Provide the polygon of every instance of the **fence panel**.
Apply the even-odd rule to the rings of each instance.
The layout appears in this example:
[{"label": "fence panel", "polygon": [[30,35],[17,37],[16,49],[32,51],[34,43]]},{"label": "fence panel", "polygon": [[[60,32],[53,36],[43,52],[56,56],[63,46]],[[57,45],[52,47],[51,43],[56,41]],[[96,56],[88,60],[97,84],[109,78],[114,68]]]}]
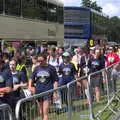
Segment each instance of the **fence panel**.
[{"label": "fence panel", "polygon": [[113,84],[113,89],[112,87],[113,91],[112,89],[113,93],[119,92],[120,88],[120,62],[117,63],[107,68],[108,72],[109,75],[110,73],[109,77],[111,75],[110,81],[111,79]]},{"label": "fence panel", "polygon": [[9,105],[5,104],[1,104],[3,105],[0,105],[0,120],[13,120],[12,114],[12,110]]},{"label": "fence panel", "polygon": [[107,70],[106,74],[107,72],[107,77],[109,90],[109,100],[112,99],[113,95],[115,94],[116,88],[116,78],[114,78],[114,72],[113,74],[114,66],[113,64],[112,66],[111,66],[106,69]]},{"label": "fence panel", "polygon": [[[116,77],[115,71],[116,69],[116,65],[119,66],[116,64],[112,65],[111,66],[104,69],[100,71],[93,73],[90,74],[88,78],[89,83],[90,91],[92,102],[92,108],[93,114],[95,118],[100,119],[101,114],[107,110],[108,110],[108,113],[111,114],[113,113],[116,114],[116,111],[114,109],[115,106],[112,104],[116,98],[116,96],[118,93],[120,89],[120,84],[119,77]],[[119,72],[120,70],[118,66],[117,72]],[[119,98],[118,100],[120,101]],[[106,116],[105,114],[104,116]]]},{"label": "fence panel", "polygon": [[115,107],[113,112],[114,112],[116,115],[119,110],[120,112],[120,62],[118,62],[118,63],[113,65],[109,67],[108,66],[108,71],[111,67],[112,69],[110,73],[112,75],[111,79],[113,84],[112,91],[111,95],[110,93],[110,99],[112,94],[114,95],[114,97],[112,107],[114,103],[116,107]]},{"label": "fence panel", "polygon": [[[93,120],[94,118],[100,120],[100,115],[106,110],[108,110],[116,114],[116,113],[111,106],[111,103],[116,99],[116,95],[120,92],[120,63],[118,63],[104,69],[100,71],[93,73],[92,73],[88,76],[83,77],[77,80],[71,82],[65,86],[60,87],[40,94],[39,95],[35,95],[28,98],[21,99],[17,104],[16,109],[16,116],[17,120],[41,120],[43,116],[40,113],[40,108],[42,108],[42,107],[40,103],[44,100],[49,99],[49,105],[50,103],[48,115],[49,119],[50,120],[73,120],[73,119],[77,120],[81,119],[82,120]],[[117,96],[117,101],[120,101],[119,96]],[[116,76],[115,72],[116,73],[118,74]],[[117,70],[117,72],[114,71]]]},{"label": "fence panel", "polygon": [[81,119],[85,120],[89,120],[91,115],[90,112],[90,103],[91,105],[90,100],[89,92],[88,83],[88,77],[84,76],[86,77],[81,78],[78,80],[72,82],[68,84],[68,92],[69,90],[68,95],[69,93],[68,98],[69,98],[68,101],[68,111],[70,115],[69,114],[70,118],[67,120],[74,120],[72,119],[79,120],[79,119],[83,120]]},{"label": "fence panel", "polygon": [[16,116],[17,120],[41,120],[43,117],[41,113],[40,115],[40,109],[42,109],[42,104],[40,104],[44,101],[42,100],[49,100],[49,110],[48,114],[49,120],[67,120],[68,118],[68,114],[67,110],[68,112],[67,96],[67,86],[62,86],[62,87],[55,89],[42,93],[38,95],[30,96],[32,97],[22,99],[19,101],[18,102],[16,106]]},{"label": "fence panel", "polygon": [[92,102],[91,103],[92,109],[94,116],[94,117],[98,116],[99,113],[103,110],[104,110],[104,109],[108,102],[108,87],[106,79],[105,81],[106,77],[106,73],[105,70],[103,70],[93,73],[91,73],[88,78],[89,86],[91,97]]}]

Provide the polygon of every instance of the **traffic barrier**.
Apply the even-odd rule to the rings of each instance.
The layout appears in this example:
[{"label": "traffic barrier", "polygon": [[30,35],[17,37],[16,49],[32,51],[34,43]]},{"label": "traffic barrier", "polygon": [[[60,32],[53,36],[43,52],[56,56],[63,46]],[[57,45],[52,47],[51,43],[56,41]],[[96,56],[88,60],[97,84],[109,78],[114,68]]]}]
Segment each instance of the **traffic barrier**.
[{"label": "traffic barrier", "polygon": [[[49,118],[49,120],[64,120],[83,119],[93,120],[95,119],[100,120],[100,115],[107,109],[111,111],[112,113],[116,114],[116,112],[111,106],[113,101],[116,100],[120,102],[120,98],[118,93],[120,93],[120,78],[118,73],[117,78],[115,74],[116,72],[117,74],[117,70],[115,73],[116,67],[120,65],[120,62],[94,73],[91,73],[90,75],[82,77],[77,80],[71,82],[64,86],[60,87],[56,89],[50,90],[46,92],[26,98],[19,100],[16,106],[16,116],[17,120],[36,120],[42,118],[39,111],[40,111],[41,105],[40,103],[42,99],[46,99],[46,97],[49,98],[50,105],[48,114]],[[100,100],[96,101],[96,96],[96,92],[99,97],[99,90],[100,92]],[[98,87],[95,92],[95,90],[96,85]],[[120,71],[119,67],[118,71]]]},{"label": "traffic barrier", "polygon": [[[92,75],[94,75],[100,73],[98,74],[102,74],[103,75],[99,78],[102,79],[103,83],[103,86],[101,90],[102,90],[101,93],[101,99],[99,104],[93,103],[92,102],[93,107],[94,117],[99,120],[100,120],[100,117],[99,116],[104,112],[106,111],[104,110],[108,110],[110,111],[114,114],[117,115],[117,112],[119,111],[115,110],[114,109],[113,104],[114,100],[116,102],[117,99],[117,102],[120,102],[120,100],[118,96],[119,95],[118,92],[120,92],[120,80],[119,80],[120,78],[116,75],[118,71],[120,71],[119,67],[116,71],[116,65],[117,67],[120,63],[119,61],[118,63],[116,63],[108,67],[107,67],[104,69],[95,73],[90,74],[89,76],[89,80],[91,83],[92,79]],[[100,108],[94,106],[96,105],[94,104],[99,105],[100,105]]]},{"label": "traffic barrier", "polygon": [[43,100],[49,100],[49,105],[50,103],[49,110],[48,114],[49,120],[55,120],[59,119],[63,120],[67,120],[68,116],[67,113],[68,109],[67,96],[67,86],[63,86],[56,89],[53,89],[46,92],[44,92],[40,94],[31,96],[31,97],[26,98],[19,100],[16,106],[16,119],[19,120],[38,120],[43,117],[41,113],[40,115],[40,108],[42,108],[41,102],[42,104]]},{"label": "traffic barrier", "polygon": [[13,116],[12,118],[13,114],[12,116],[12,110],[9,105],[5,104],[1,104],[3,105],[0,105],[0,120],[13,120]]},{"label": "traffic barrier", "polygon": [[91,109],[92,111],[91,101],[91,97],[89,91],[90,91],[89,89],[88,80],[88,76],[85,76],[75,81],[73,81],[68,84],[67,83],[68,93],[68,118],[69,116],[68,120],[79,119],[87,119],[92,118],[91,114],[92,115]]}]

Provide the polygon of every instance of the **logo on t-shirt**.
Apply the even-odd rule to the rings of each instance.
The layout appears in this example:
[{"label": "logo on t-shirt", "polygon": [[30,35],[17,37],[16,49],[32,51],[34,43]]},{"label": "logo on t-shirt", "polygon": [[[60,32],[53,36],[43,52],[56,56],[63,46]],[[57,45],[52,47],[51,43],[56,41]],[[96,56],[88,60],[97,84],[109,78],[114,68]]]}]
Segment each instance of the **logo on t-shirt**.
[{"label": "logo on t-shirt", "polygon": [[109,63],[113,63],[114,61],[114,57],[108,57],[108,61]]},{"label": "logo on t-shirt", "polygon": [[0,83],[3,83],[4,81],[4,79],[1,75],[0,77]]},{"label": "logo on t-shirt", "polygon": [[95,68],[100,65],[98,61],[92,61],[92,66]]},{"label": "logo on t-shirt", "polygon": [[46,81],[50,76],[50,73],[47,71],[39,71],[37,74],[37,76],[38,80],[42,83]]},{"label": "logo on t-shirt", "polygon": [[14,76],[13,77],[13,84],[18,84],[19,82],[19,81],[18,77]]},{"label": "logo on t-shirt", "polygon": [[64,75],[68,75],[66,76],[70,75],[71,71],[71,69],[69,68],[64,68],[63,71]]}]

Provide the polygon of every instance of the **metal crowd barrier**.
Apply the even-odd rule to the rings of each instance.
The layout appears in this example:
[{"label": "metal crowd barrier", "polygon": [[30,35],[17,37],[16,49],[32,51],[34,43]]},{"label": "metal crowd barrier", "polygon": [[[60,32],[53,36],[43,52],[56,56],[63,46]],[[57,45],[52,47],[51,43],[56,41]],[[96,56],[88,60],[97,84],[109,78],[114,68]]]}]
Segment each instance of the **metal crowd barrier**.
[{"label": "metal crowd barrier", "polygon": [[[120,102],[120,97],[118,93],[120,93],[120,77],[116,77],[115,73],[115,66],[118,64],[120,65],[120,62],[111,66],[99,71],[83,77],[77,80],[71,82],[65,86],[60,87],[56,89],[50,90],[46,92],[26,98],[19,100],[16,106],[16,116],[17,120],[39,120],[41,117],[39,110],[40,112],[40,100],[47,96],[51,96],[50,100],[50,104],[48,116],[49,116],[49,120],[74,120],[72,119],[78,120],[76,119],[95,120],[93,119],[101,120],[100,115],[107,109],[111,111],[112,113],[116,114],[116,112],[111,106],[113,101],[116,100]],[[97,94],[98,96],[100,95],[100,100],[96,102],[96,94],[99,90],[100,94]],[[52,97],[55,95],[57,97]]]},{"label": "metal crowd barrier", "polygon": [[67,112],[68,110],[67,95],[68,89],[67,91],[67,86],[63,86],[61,87],[60,87],[56,89],[50,90],[37,95],[34,95],[30,97],[19,100],[16,106],[16,119],[19,120],[40,120],[41,117],[42,119],[42,115],[40,115],[40,108],[42,107],[40,103],[41,103],[42,100],[49,96],[49,101],[50,103],[48,116],[49,118],[49,120],[67,120],[68,116]]},{"label": "metal crowd barrier", "polygon": [[[106,69],[101,70],[94,73],[91,73],[88,77],[89,88],[92,101],[91,104],[92,108],[92,112],[91,114],[93,115],[92,118],[96,118],[99,119],[99,115],[104,111],[105,111],[108,106],[109,106],[111,102],[110,103],[110,99],[109,95],[110,97],[109,87],[108,82],[109,84],[107,77]],[[111,85],[112,87],[112,84]]]},{"label": "metal crowd barrier", "polygon": [[[68,101],[69,119],[67,120],[73,120],[75,117],[76,119],[80,118],[84,120],[86,118],[88,118],[90,120],[95,120],[93,119],[101,120],[100,117],[101,114],[107,110],[111,111],[112,113],[116,115],[117,113],[111,106],[113,101],[116,100],[119,102],[120,102],[120,96],[117,95],[119,95],[118,92],[120,93],[120,76],[116,77],[115,73],[118,72],[114,72],[115,68],[115,66],[119,64],[120,66],[120,62],[115,64],[114,64],[109,67],[106,68],[96,72],[92,73],[89,75],[85,77],[81,78],[78,80],[72,82],[67,85],[68,87],[68,97],[69,97]],[[73,93],[77,90],[77,86],[76,88],[72,86],[76,86],[76,83],[79,82],[79,81],[84,89],[82,90],[81,94],[82,98],[87,100],[87,105],[89,105],[85,108],[84,106],[81,110],[78,111],[78,115],[76,118],[76,111],[74,105],[74,103],[78,105],[76,106],[79,107],[80,106],[80,102],[81,103],[83,107],[84,103],[82,100],[83,99],[76,99],[74,100],[75,97],[78,97]],[[100,96],[100,98],[98,102],[96,99],[96,93],[99,92],[98,96]],[[82,84],[82,80],[83,81],[86,80],[85,85]],[[120,71],[120,67],[119,69],[118,71]],[[120,112],[120,107],[119,110]],[[83,96],[84,94],[84,98]]]},{"label": "metal crowd barrier", "polygon": [[[89,77],[89,81],[92,85],[92,80],[94,80],[94,77],[97,76],[95,80],[101,79],[99,80],[101,80],[100,87],[101,96],[100,101],[98,104],[96,102],[92,102],[93,110],[94,117],[98,120],[101,120],[100,117],[101,114],[107,110],[111,111],[113,114],[117,115],[117,112],[119,111],[115,110],[114,109],[112,105],[115,100],[115,103],[117,99],[117,102],[120,102],[120,100],[118,96],[118,92],[120,92],[120,77],[119,79],[116,75],[117,71],[115,70],[115,66],[120,64],[120,62],[118,63],[116,63],[108,67],[107,67],[104,69],[95,73],[90,74]],[[98,107],[96,106],[100,105],[100,107]],[[118,70],[119,72],[120,70],[120,69]],[[102,77],[101,75],[102,73]]]},{"label": "metal crowd barrier", "polygon": [[12,118],[13,114],[12,116],[12,110],[9,105],[5,104],[1,104],[3,105],[0,105],[0,120],[13,120],[13,116]]},{"label": "metal crowd barrier", "polygon": [[70,120],[77,119],[75,120],[82,119],[80,120],[84,119],[86,120],[87,119],[92,118],[92,113],[91,98],[89,90],[88,80],[88,76],[84,76],[86,77],[83,77],[75,81],[71,82],[67,85],[68,91],[68,114],[69,112],[68,118],[69,116],[68,120]]}]

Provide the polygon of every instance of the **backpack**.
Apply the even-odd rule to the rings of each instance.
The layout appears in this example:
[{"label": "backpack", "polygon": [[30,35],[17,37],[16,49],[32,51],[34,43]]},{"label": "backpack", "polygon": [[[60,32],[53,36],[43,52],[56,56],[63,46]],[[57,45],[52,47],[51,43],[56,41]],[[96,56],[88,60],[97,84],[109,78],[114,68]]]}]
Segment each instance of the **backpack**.
[{"label": "backpack", "polygon": [[[57,56],[56,60],[57,58],[57,62],[59,66],[59,58],[61,57]],[[50,59],[50,55],[49,54],[47,62],[49,63]]]},{"label": "backpack", "polygon": [[30,91],[26,88],[20,88],[20,97],[23,98],[30,97],[32,95],[31,91]]}]

